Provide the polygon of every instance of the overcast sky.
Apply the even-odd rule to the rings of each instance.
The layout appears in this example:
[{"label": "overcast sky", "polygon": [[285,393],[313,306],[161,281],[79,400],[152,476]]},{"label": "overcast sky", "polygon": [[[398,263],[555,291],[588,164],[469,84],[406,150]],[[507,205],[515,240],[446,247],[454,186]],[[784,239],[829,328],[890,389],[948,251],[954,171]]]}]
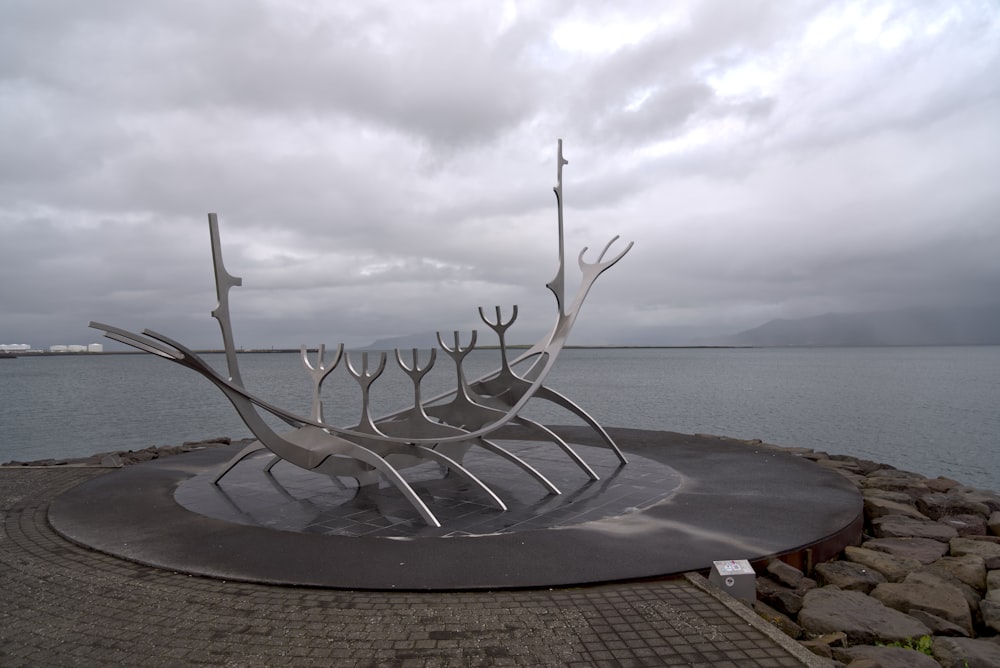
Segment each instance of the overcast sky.
[{"label": "overcast sky", "polygon": [[566,2],[172,2],[7,0],[0,5],[0,343],[56,344],[100,341],[89,320],[162,331],[196,348],[220,347],[206,213],[218,211],[226,265],[244,284],[231,293],[238,346],[364,345],[377,338],[476,326],[478,306],[521,306],[511,339],[532,340],[553,321],[554,301],[545,286],[557,269],[556,139],[563,138],[568,293],[577,286],[576,254],[585,246],[599,250],[614,234],[636,243],[630,254],[596,283],[570,343],[684,343],[696,336],[731,333],[776,318],[905,306],[985,302],[1000,294],[1000,7],[995,1],[570,3]]}]

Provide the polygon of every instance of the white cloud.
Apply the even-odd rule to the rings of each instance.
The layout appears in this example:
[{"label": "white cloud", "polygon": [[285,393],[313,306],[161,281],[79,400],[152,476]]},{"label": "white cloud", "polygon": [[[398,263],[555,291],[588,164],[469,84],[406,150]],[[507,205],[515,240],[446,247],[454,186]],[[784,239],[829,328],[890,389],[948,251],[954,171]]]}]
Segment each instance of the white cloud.
[{"label": "white cloud", "polygon": [[996,294],[1000,245],[996,230],[1000,97],[1000,10],[991,2],[684,3],[652,9],[645,3],[551,5],[547,3],[199,3],[141,4],[111,1],[88,3],[7,2],[0,9],[0,305],[0,339],[44,344],[90,338],[84,326],[90,318],[132,327],[154,326],[196,346],[218,345],[208,312],[215,305],[205,212],[219,212],[227,263],[245,282],[233,295],[233,314],[248,345],[354,342],[477,321],[476,306],[519,303],[526,329],[546,327],[553,300],[543,286],[555,272],[554,140],[566,139],[566,232],[571,286],[579,247],[599,248],[615,233],[638,244],[626,259],[598,282],[573,340],[661,340],[756,325],[767,318]]}]

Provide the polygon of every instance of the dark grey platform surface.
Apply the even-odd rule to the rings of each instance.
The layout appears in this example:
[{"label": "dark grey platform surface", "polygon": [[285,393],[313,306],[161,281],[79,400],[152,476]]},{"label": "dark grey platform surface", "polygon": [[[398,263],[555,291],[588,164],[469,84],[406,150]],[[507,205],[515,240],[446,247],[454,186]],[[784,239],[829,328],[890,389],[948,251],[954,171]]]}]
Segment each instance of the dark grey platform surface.
[{"label": "dark grey platform surface", "polygon": [[[48,513],[53,528],[72,541],[127,559],[171,570],[231,580],[355,589],[456,590],[539,587],[639,579],[708,569],[716,559],[758,560],[815,546],[834,552],[859,537],[862,503],[854,486],[837,474],[795,456],[724,439],[628,429],[609,430],[633,461],[621,470],[584,427],[559,430],[571,442],[579,445],[603,480],[591,483],[567,460],[524,444],[526,458],[558,481],[563,496],[547,496],[535,483],[519,476],[499,493],[512,508],[505,514],[490,507],[458,481],[432,470],[416,473],[415,487],[446,526],[441,530],[426,528],[392,488],[359,495],[326,479],[312,479],[284,463],[275,468],[275,482],[259,474],[260,462],[243,462],[236,477],[223,479],[222,491],[210,488],[203,477],[231,455],[231,449],[206,450],[130,467],[87,481],[54,499]],[[478,459],[471,468],[485,479],[499,472]]]}]

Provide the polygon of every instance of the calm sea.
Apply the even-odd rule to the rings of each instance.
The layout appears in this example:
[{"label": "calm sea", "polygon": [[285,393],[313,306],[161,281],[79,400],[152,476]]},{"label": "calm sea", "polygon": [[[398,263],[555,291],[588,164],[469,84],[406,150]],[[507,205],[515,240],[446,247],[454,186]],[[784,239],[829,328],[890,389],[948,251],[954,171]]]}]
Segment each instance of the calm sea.
[{"label": "calm sea", "polygon": [[[872,459],[932,476],[945,475],[975,486],[1000,490],[1000,346],[950,347],[753,349],[664,349],[564,350],[548,384],[574,399],[604,424],[692,433],[707,433],[811,448]],[[148,354],[25,357],[0,361],[0,461],[85,456],[95,452],[172,444],[218,436],[244,437],[250,435],[222,394],[197,374]],[[308,413],[311,384],[296,354],[240,354],[245,386],[268,400],[303,414]],[[357,383],[338,367],[323,385],[327,421],[343,425],[356,423],[360,408]],[[390,358],[385,374],[371,386],[377,413],[403,407],[410,399],[411,387]],[[425,382],[424,393],[453,386],[454,366],[443,356]],[[491,370],[498,364],[498,351],[479,350],[467,358],[470,375]],[[574,423],[570,415],[540,403],[527,413],[549,423]],[[206,357],[221,368],[223,356],[210,354]],[[360,366],[360,353],[351,357]]]}]

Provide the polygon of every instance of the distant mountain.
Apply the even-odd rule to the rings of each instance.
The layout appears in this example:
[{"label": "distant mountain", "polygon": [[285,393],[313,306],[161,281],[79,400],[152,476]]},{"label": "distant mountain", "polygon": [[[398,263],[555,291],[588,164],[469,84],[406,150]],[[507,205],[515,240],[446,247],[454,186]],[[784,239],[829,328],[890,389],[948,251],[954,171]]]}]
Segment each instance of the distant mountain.
[{"label": "distant mountain", "polygon": [[[395,337],[379,339],[361,349],[364,350],[385,350],[390,351],[394,349],[406,350],[414,348],[423,349],[430,349],[438,346],[435,332],[423,332],[419,333]],[[463,333],[463,344],[468,342],[468,337],[467,333]],[[446,343],[451,343],[451,339],[445,339]]]},{"label": "distant mountain", "polygon": [[1000,305],[980,307],[922,308],[860,313],[829,314],[793,320],[777,319],[757,327],[729,336],[714,338],[708,344],[769,347],[774,346],[872,346],[895,345],[1000,345]]}]

